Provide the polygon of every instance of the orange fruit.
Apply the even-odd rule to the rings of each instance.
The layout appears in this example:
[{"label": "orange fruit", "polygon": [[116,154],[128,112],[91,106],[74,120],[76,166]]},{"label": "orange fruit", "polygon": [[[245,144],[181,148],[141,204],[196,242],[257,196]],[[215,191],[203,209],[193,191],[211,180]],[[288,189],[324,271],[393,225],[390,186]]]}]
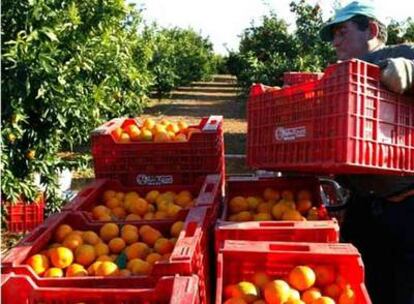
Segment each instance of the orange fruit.
[{"label": "orange fruit", "polygon": [[115,140],[115,141],[119,141],[120,138],[122,133],[123,133],[123,129],[120,127],[118,127],[112,131],[111,134]]},{"label": "orange fruit", "polygon": [[151,130],[144,128],[145,129],[141,129],[141,133],[139,137],[141,141],[152,141],[153,135],[151,131]]},{"label": "orange fruit", "polygon": [[187,140],[187,138],[185,134],[180,133],[178,134],[174,137],[174,141],[179,142],[186,142]]},{"label": "orange fruit", "polygon": [[283,203],[277,203],[272,207],[271,212],[273,216],[276,220],[281,220],[284,213],[285,212],[290,209],[288,205]]},{"label": "orange fruit", "polygon": [[168,215],[166,211],[157,211],[156,213],[155,211],[154,218],[155,219],[167,219],[168,217]]},{"label": "orange fruit", "polygon": [[140,216],[136,214],[130,213],[132,214],[127,215],[125,219],[127,221],[138,221],[142,219],[141,216]]},{"label": "orange fruit", "polygon": [[102,241],[101,240],[97,234],[94,231],[91,230],[83,232],[82,237],[83,240],[85,244],[95,245]]},{"label": "orange fruit", "polygon": [[111,221],[113,220],[110,214],[105,214],[101,216],[96,220],[101,221]]},{"label": "orange fruit", "polygon": [[272,217],[270,213],[258,213],[254,215],[253,218],[254,221],[268,221],[272,220]]},{"label": "orange fruit", "polygon": [[306,290],[314,285],[316,278],[315,272],[309,267],[307,266],[295,266],[290,272],[288,276],[288,281],[291,286],[300,291]]},{"label": "orange fruit", "polygon": [[155,126],[155,121],[153,119],[149,118],[148,118],[144,120],[143,125],[144,128],[151,129]]},{"label": "orange fruit", "polygon": [[265,285],[264,290],[264,297],[265,299],[268,303],[281,304],[285,303],[288,299],[290,295],[290,288],[288,284],[284,281],[282,280],[273,280],[275,281],[271,281]]},{"label": "orange fruit", "polygon": [[177,221],[172,225],[170,229],[170,233],[172,237],[178,238],[179,235],[182,230],[183,230],[184,226],[184,222],[182,221]]},{"label": "orange fruit", "polygon": [[224,289],[224,296],[226,299],[231,298],[240,298],[241,296],[241,292],[239,287],[238,284],[229,284],[231,285],[226,285]]},{"label": "orange fruit", "polygon": [[81,265],[76,263],[72,263],[74,264],[69,265],[66,270],[66,277],[72,277],[87,276],[88,274],[87,270]]},{"label": "orange fruit", "polygon": [[74,258],[73,253],[69,248],[63,247],[58,247],[50,250],[50,258],[53,265],[58,268],[65,268],[69,266],[73,262]]},{"label": "orange fruit", "polygon": [[141,275],[147,275],[151,273],[152,271],[152,264],[151,264],[148,262],[138,258],[131,260],[128,264],[130,265],[129,269],[131,270],[132,274]]},{"label": "orange fruit", "polygon": [[70,232],[65,238],[62,244],[63,246],[69,248],[70,250],[74,250],[79,246],[83,244],[83,240],[82,235],[75,232]]},{"label": "orange fruit", "polygon": [[63,277],[63,273],[62,269],[56,267],[52,267],[48,269],[47,269],[43,275],[45,277]]},{"label": "orange fruit", "polygon": [[317,265],[314,269],[316,277],[316,285],[321,287],[334,283],[336,280],[337,275],[335,267],[331,265]]},{"label": "orange fruit", "polygon": [[319,289],[314,287],[313,287],[304,291],[302,295],[302,300],[307,304],[312,304],[313,302],[314,301],[322,296],[322,295]]},{"label": "orange fruit", "polygon": [[148,225],[143,225],[145,226],[140,227],[139,232],[141,238],[144,242],[150,246],[152,246],[155,244],[156,240],[162,237],[162,234],[157,230],[153,228]]},{"label": "orange fruit", "polygon": [[264,199],[268,201],[270,200],[277,201],[275,202],[279,201],[280,197],[280,195],[278,191],[271,188],[266,188],[263,193],[263,195]]},{"label": "orange fruit", "polygon": [[304,219],[300,213],[296,210],[292,209],[289,209],[284,212],[283,212],[282,216],[282,220],[295,221],[302,221]]},{"label": "orange fruit", "polygon": [[113,261],[113,260],[110,256],[106,255],[100,255],[102,256],[98,256],[96,260],[97,261]]},{"label": "orange fruit", "polygon": [[356,303],[356,298],[355,293],[349,285],[344,288],[344,289],[341,293],[338,300],[338,304],[352,304]]},{"label": "orange fruit", "polygon": [[319,298],[312,302],[312,304],[335,304],[335,302],[332,298],[325,296],[323,296]]},{"label": "orange fruit", "polygon": [[[96,273],[96,271],[103,261],[95,261],[94,263],[90,265],[87,269],[87,274],[91,276],[94,276]],[[81,266],[83,265],[78,265]]]},{"label": "orange fruit", "polygon": [[93,262],[95,260],[96,256],[95,251],[93,246],[88,244],[83,244],[85,245],[80,245],[75,251],[75,259],[77,263],[83,265],[83,266],[87,266]]},{"label": "orange fruit", "polygon": [[250,303],[254,301],[258,298],[259,294],[259,292],[255,285],[250,282],[246,281],[242,281],[237,284],[239,289],[241,293],[241,298],[242,298],[248,303]]},{"label": "orange fruit", "polygon": [[237,221],[242,222],[246,221],[250,221],[253,220],[253,214],[248,211],[243,211],[237,214]]},{"label": "orange fruit", "polygon": [[180,131],[188,128],[188,124],[184,121],[180,120],[177,124],[180,130]]},{"label": "orange fruit", "polygon": [[154,265],[157,261],[161,260],[162,256],[158,253],[153,252],[153,253],[148,254],[148,255],[145,260],[152,265]]},{"label": "orange fruit", "polygon": [[180,129],[177,123],[170,123],[172,124],[167,125],[167,131],[169,131],[175,134],[179,132],[180,130]]},{"label": "orange fruit", "polygon": [[126,245],[124,240],[122,238],[118,237],[110,240],[108,244],[109,247],[111,252],[115,253],[119,253],[124,249]]},{"label": "orange fruit", "polygon": [[117,265],[115,263],[108,261],[102,261],[97,267],[95,273],[96,276],[116,276],[119,274],[119,270]]},{"label": "orange fruit", "polygon": [[49,261],[46,255],[40,254],[36,254],[31,256],[24,262],[31,267],[34,271],[36,274],[40,275],[44,273],[49,267]]},{"label": "orange fruit", "polygon": [[312,202],[310,200],[306,199],[301,199],[296,202],[296,207],[297,211],[298,211],[303,215],[307,214],[307,212],[311,209],[312,205]]},{"label": "orange fruit", "polygon": [[152,204],[155,203],[155,202],[157,198],[160,194],[160,192],[156,190],[151,190],[153,191],[150,191],[146,194],[145,199],[147,202]]},{"label": "orange fruit", "polygon": [[131,139],[131,140],[135,141],[139,140],[139,136],[141,132],[138,126],[133,124],[130,124],[124,129],[129,135]]},{"label": "orange fruit", "polygon": [[148,212],[144,215],[143,219],[147,220],[151,220],[155,218],[155,214],[152,212]]},{"label": "orange fruit", "polygon": [[137,242],[135,243],[134,243],[125,248],[125,251],[124,251],[128,259],[128,260],[132,260],[136,258],[138,258],[145,259],[150,252],[150,249],[147,244],[141,242]]},{"label": "orange fruit", "polygon": [[160,254],[162,255],[173,251],[174,245],[169,239],[167,239],[160,237],[162,238],[157,239],[154,245],[154,250]]},{"label": "orange fruit", "polygon": [[290,290],[290,294],[288,299],[288,303],[290,301],[296,300],[300,300],[300,294],[298,290],[291,288]]},{"label": "orange fruit", "polygon": [[123,240],[124,240],[126,244],[131,244],[138,241],[139,238],[138,229],[136,226],[131,225],[127,224],[128,225],[124,225],[121,229],[121,236]]},{"label": "orange fruit", "polygon": [[121,205],[121,201],[115,196],[116,197],[112,197],[108,199],[105,203],[106,207],[110,209],[112,209],[120,206]]},{"label": "orange fruit", "polygon": [[138,198],[131,202],[129,206],[129,211],[132,213],[142,216],[148,211],[148,202],[145,200],[141,198]]},{"label": "orange fruit", "polygon": [[116,193],[114,190],[108,190],[104,191],[104,192],[102,196],[104,202],[105,200],[105,202],[110,198],[115,197]]},{"label": "orange fruit", "polygon": [[243,211],[247,211],[249,208],[248,204],[245,198],[241,196],[236,196],[231,199],[229,203],[229,209],[231,214],[233,214],[238,213]]},{"label": "orange fruit", "polygon": [[283,190],[285,191],[282,191],[281,195],[282,199],[286,200],[287,201],[292,201],[294,200],[294,196],[292,192],[288,190]]},{"label": "orange fruit", "polygon": [[95,245],[94,246],[94,250],[97,257],[104,255],[108,255],[109,253],[109,249],[108,245],[102,242]]},{"label": "orange fruit", "polygon": [[119,272],[119,276],[123,277],[127,277],[132,275],[131,271],[127,269],[121,269]]},{"label": "orange fruit", "polygon": [[270,203],[262,202],[264,203],[259,203],[259,204],[256,209],[258,213],[266,213],[270,214],[272,209],[272,205]]},{"label": "orange fruit", "polygon": [[100,232],[101,239],[105,241],[108,241],[118,236],[119,234],[119,229],[117,224],[113,223],[109,223],[105,224],[101,227]]},{"label": "orange fruit", "polygon": [[268,275],[264,272],[255,272],[252,277],[252,281],[257,287],[261,289],[269,282],[269,278]]},{"label": "orange fruit", "polygon": [[257,206],[259,205],[260,201],[257,197],[250,196],[246,198],[246,202],[247,200],[249,210],[256,210]]},{"label": "orange fruit", "polygon": [[342,289],[338,284],[334,283],[327,285],[323,290],[324,295],[328,296],[334,299],[338,299],[341,293]]},{"label": "orange fruit", "polygon": [[65,237],[69,235],[73,230],[70,225],[65,224],[61,224],[56,230],[54,236],[56,242],[61,243],[65,238]]},{"label": "orange fruit", "polygon": [[288,299],[288,301],[284,303],[287,304],[304,304],[306,303],[299,299]]},{"label": "orange fruit", "polygon": [[117,218],[118,219],[125,219],[125,218],[127,214],[127,213],[123,207],[116,207],[111,210],[113,216]]},{"label": "orange fruit", "polygon": [[118,142],[123,143],[129,143],[131,140],[129,134],[126,132],[122,132],[119,138]]}]

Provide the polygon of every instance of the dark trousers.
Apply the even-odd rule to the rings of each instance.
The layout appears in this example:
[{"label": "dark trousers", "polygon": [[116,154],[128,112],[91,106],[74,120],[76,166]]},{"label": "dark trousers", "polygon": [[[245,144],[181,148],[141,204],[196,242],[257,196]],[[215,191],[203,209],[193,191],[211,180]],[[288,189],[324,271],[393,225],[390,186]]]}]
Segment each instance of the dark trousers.
[{"label": "dark trousers", "polygon": [[346,242],[351,242],[360,251],[365,267],[365,282],[373,304],[414,304],[414,196],[410,197],[399,203],[395,203],[369,196],[353,195],[350,201],[342,228],[341,227],[342,239]]}]

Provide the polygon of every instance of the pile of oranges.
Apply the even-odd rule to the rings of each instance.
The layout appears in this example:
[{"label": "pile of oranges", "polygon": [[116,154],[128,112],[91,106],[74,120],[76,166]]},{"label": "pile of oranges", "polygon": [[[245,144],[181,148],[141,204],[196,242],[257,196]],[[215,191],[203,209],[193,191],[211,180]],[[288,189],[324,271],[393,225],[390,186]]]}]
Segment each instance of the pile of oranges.
[{"label": "pile of oranges", "polygon": [[187,141],[193,133],[200,133],[201,131],[199,128],[189,127],[185,121],[172,122],[168,120],[164,119],[157,122],[151,118],[143,119],[142,125],[140,125],[134,120],[127,120],[122,126],[117,128],[111,133],[116,142],[122,143],[139,142],[183,142]]},{"label": "pile of oranges", "polygon": [[170,191],[162,192],[155,190],[148,191],[145,196],[141,197],[139,193],[132,191],[126,193],[112,190],[106,190],[102,196],[102,204],[98,204],[91,210],[93,218],[100,221],[123,220],[131,221],[136,220],[148,220],[159,219],[176,218],[180,210],[192,207],[194,204],[194,199],[190,191],[184,190],[177,193]]},{"label": "pile of oranges", "polygon": [[178,221],[171,226],[169,235],[164,235],[158,230],[148,225],[144,225],[139,228],[133,225],[123,225],[122,228],[113,222],[104,224],[100,229],[99,233],[89,230],[85,231],[75,230],[68,224],[62,224],[55,231],[53,241],[46,249],[37,254],[30,256],[25,262],[39,275],[45,277],[68,277],[91,276],[119,276],[146,275],[150,274],[155,263],[168,259],[175,245],[177,239],[184,226],[184,222]]},{"label": "pile of oranges", "polygon": [[348,282],[339,274],[334,266],[330,265],[316,265],[312,267],[305,265],[302,265],[292,268],[285,278],[271,279],[265,272],[257,272],[252,275],[250,280],[242,281],[236,284],[227,285],[224,290],[224,294],[225,304],[244,304],[248,303],[259,304],[268,304],[266,303],[279,304],[352,304],[356,303],[356,296],[354,291]]},{"label": "pile of oranges", "polygon": [[310,220],[317,220],[328,219],[327,213],[323,206],[318,208],[313,206],[311,194],[308,190],[299,190],[296,195],[290,190],[277,191],[277,190],[270,188],[266,188],[261,196],[247,196],[249,197],[237,196],[233,197],[228,203],[228,220],[237,222],[252,221],[283,220],[299,221]]}]

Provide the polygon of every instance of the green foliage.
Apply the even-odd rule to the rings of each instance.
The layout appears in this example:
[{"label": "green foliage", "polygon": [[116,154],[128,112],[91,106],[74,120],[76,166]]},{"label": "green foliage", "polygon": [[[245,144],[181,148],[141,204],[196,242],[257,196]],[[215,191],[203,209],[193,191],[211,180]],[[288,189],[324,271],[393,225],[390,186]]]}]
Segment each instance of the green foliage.
[{"label": "green foliage", "polygon": [[241,86],[248,88],[253,82],[260,82],[269,85],[281,85],[282,81],[283,73],[287,71],[322,71],[328,63],[333,61],[333,57],[334,53],[332,48],[329,44],[322,42],[319,36],[319,30],[323,23],[320,7],[306,4],[304,0],[299,1],[291,3],[291,11],[296,14],[296,31],[291,34],[288,30],[288,26],[284,20],[279,18],[275,13],[271,12],[269,16],[264,16],[262,22],[259,26],[253,26],[245,30],[242,37],[238,54],[230,53],[228,61],[229,70],[237,76]]},{"label": "green foliage", "polygon": [[155,77],[155,83],[154,88],[160,96],[178,86],[188,84],[193,81],[205,79],[211,76],[215,71],[215,59],[212,46],[208,39],[202,37],[191,29],[185,29],[175,28],[167,29],[165,28],[159,29],[154,25],[152,30],[153,32],[152,43],[154,46],[154,52],[152,60],[149,66],[151,71]]},{"label": "green foliage", "polygon": [[412,18],[408,18],[407,20],[403,22],[399,22],[394,20],[388,25],[387,29],[388,37],[387,44],[394,45],[392,44],[397,44],[409,42],[414,43],[414,21]]},{"label": "green foliage", "polygon": [[17,1],[7,0],[2,2],[2,124],[1,139],[2,149],[1,162],[3,177],[1,183],[2,199],[14,201],[21,195],[32,201],[38,190],[33,183],[33,175],[40,172],[42,180],[47,186],[46,193],[49,210],[58,210],[61,204],[57,191],[57,170],[71,165],[60,159],[57,153],[63,149],[86,143],[93,128],[112,117],[130,114],[139,114],[143,109],[152,79],[147,66],[152,54],[139,34],[138,28],[141,23],[140,14],[122,1],[112,0],[70,1],[64,2],[56,0],[42,1]]}]

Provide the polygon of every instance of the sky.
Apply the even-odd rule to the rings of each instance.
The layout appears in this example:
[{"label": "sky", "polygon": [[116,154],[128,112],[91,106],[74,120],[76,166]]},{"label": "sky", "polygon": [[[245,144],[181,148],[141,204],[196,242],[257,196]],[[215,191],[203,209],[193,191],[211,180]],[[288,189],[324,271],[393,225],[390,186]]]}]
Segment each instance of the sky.
[{"label": "sky", "polygon": [[[256,25],[260,24],[261,17],[267,14],[272,10],[276,12],[277,16],[284,19],[290,24],[294,24],[294,16],[289,9],[289,3],[293,0],[129,0],[144,9],[142,13],[147,22],[156,21],[160,26],[167,27],[176,27],[186,28],[190,27],[199,33],[204,37],[208,37],[213,44],[214,50],[218,54],[227,55],[227,49],[237,51],[241,33],[254,22]],[[406,20],[409,16],[414,17],[413,9],[410,6],[411,1],[403,0],[392,0],[392,6],[390,0],[373,0],[382,10],[385,17],[389,20],[393,19],[399,21]],[[333,13],[334,2],[344,5],[350,2],[350,0],[307,0],[311,4],[319,3],[322,8],[324,20],[327,20]]]}]

